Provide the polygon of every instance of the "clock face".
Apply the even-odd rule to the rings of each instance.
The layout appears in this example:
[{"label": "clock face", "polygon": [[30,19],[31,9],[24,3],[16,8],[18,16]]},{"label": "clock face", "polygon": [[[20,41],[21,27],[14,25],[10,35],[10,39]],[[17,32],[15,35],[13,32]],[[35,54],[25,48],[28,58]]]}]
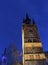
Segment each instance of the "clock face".
[{"label": "clock face", "polygon": [[32,31],[30,30],[26,30],[24,34],[26,38],[27,37],[33,37],[34,36]]},{"label": "clock face", "polygon": [[25,42],[32,42],[33,40],[34,35],[32,30],[26,30],[25,35]]},{"label": "clock face", "polygon": [[29,33],[29,37],[33,37],[34,36],[33,33]]},{"label": "clock face", "polygon": [[29,30],[29,37],[34,37],[34,35],[32,30]]}]

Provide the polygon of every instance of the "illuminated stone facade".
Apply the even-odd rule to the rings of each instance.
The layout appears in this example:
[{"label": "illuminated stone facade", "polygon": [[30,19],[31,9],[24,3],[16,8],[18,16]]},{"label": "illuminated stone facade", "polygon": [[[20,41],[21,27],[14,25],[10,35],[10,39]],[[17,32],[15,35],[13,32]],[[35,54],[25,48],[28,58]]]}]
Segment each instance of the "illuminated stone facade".
[{"label": "illuminated stone facade", "polygon": [[[22,25],[22,50],[23,50],[23,59],[22,60],[23,60],[23,65],[45,65],[44,61],[45,62],[45,59],[46,59],[44,52],[43,52],[42,44],[40,40],[40,38],[38,33],[38,30],[36,24],[35,24],[34,20],[31,21],[31,19],[29,17],[28,14],[26,14],[26,19],[25,20],[23,20],[23,25]],[[31,23],[32,22],[32,23]]]}]

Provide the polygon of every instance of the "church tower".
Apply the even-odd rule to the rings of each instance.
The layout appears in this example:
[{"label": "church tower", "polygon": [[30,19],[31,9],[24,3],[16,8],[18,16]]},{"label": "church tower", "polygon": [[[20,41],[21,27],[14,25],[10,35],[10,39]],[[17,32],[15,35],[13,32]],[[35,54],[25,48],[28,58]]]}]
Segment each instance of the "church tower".
[{"label": "church tower", "polygon": [[23,20],[22,29],[22,47],[23,55],[22,62],[23,60],[23,65],[44,65],[45,57],[43,50],[41,40],[40,42],[40,38],[38,33],[38,29],[33,18],[32,22],[27,13],[26,14],[26,18],[27,19]]}]

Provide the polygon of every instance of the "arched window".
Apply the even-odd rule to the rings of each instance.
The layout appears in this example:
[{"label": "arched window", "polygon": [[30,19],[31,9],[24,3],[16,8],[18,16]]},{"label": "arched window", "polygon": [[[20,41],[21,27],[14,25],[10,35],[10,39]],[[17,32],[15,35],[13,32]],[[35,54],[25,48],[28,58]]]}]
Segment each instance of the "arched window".
[{"label": "arched window", "polygon": [[30,55],[30,60],[33,60],[34,58],[34,56],[32,55]]},{"label": "arched window", "polygon": [[36,59],[40,59],[40,57],[38,53],[36,56]]}]

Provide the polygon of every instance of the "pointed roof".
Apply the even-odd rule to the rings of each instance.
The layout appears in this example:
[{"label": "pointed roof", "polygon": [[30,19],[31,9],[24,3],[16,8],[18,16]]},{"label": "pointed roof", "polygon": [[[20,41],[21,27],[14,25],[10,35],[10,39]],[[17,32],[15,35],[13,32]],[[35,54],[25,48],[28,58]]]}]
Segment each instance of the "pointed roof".
[{"label": "pointed roof", "polygon": [[28,13],[26,13],[26,19],[29,19]]},{"label": "pointed roof", "polygon": [[36,27],[36,29],[38,29],[36,23],[34,19],[32,19],[32,25]]},{"label": "pointed roof", "polygon": [[32,20],[32,24],[35,24],[35,20],[33,18]]},{"label": "pointed roof", "polygon": [[27,12],[26,14],[26,19],[22,21],[24,22],[22,23],[29,24],[30,24],[31,19],[29,17]]}]

